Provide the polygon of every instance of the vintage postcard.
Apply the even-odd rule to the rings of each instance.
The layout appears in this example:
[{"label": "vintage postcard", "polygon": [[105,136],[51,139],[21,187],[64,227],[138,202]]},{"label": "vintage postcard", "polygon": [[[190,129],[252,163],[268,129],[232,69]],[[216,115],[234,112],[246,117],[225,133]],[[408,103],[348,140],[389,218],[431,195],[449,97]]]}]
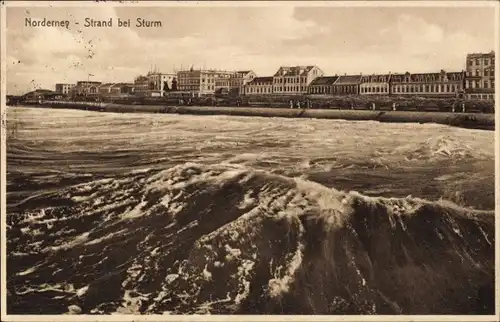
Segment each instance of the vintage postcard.
[{"label": "vintage postcard", "polygon": [[495,212],[498,204],[498,103],[499,2],[493,1],[427,2],[389,1],[197,2],[1,1],[1,118],[1,281],[2,321],[383,321],[499,321],[496,275],[498,264]]}]

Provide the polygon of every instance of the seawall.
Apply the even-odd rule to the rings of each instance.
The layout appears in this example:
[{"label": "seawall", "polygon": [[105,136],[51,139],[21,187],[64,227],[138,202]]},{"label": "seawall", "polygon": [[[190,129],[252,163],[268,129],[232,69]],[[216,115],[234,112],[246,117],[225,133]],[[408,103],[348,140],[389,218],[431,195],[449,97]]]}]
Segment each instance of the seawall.
[{"label": "seawall", "polygon": [[146,105],[100,104],[86,107],[82,104],[68,104],[52,104],[37,105],[41,107],[51,108],[82,109],[94,110],[103,112],[126,113],[160,113],[179,114],[202,115],[223,115],[269,117],[302,118],[333,119],[337,119],[357,121],[375,121],[391,123],[433,123],[474,129],[491,130],[495,129],[495,114],[468,113],[427,112],[407,111],[383,111],[361,110],[317,109],[307,109],[240,107],[200,106],[168,106]]}]

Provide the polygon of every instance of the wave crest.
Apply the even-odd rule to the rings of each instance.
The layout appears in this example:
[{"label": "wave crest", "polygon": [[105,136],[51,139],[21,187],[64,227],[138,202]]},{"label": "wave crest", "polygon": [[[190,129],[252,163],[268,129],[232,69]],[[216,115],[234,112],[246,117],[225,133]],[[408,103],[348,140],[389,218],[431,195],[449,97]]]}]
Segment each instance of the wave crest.
[{"label": "wave crest", "polygon": [[[8,265],[26,273],[21,276],[11,276],[8,286],[10,291],[9,306],[11,312],[26,309],[23,304],[36,299],[59,314],[76,305],[85,313],[229,313],[252,314],[273,313],[306,314],[453,314],[494,312],[494,213],[463,208],[445,201],[433,202],[411,197],[401,199],[364,196],[356,192],[342,192],[306,180],[281,176],[234,165],[209,166],[189,163],[162,171],[150,170],[71,187],[65,191],[29,200],[37,209],[24,209],[22,202],[18,207],[18,213],[9,217],[9,253],[28,254],[31,250],[31,257],[11,255]],[[39,290],[48,279],[59,285],[72,281],[72,287],[62,292],[56,300]]]}]

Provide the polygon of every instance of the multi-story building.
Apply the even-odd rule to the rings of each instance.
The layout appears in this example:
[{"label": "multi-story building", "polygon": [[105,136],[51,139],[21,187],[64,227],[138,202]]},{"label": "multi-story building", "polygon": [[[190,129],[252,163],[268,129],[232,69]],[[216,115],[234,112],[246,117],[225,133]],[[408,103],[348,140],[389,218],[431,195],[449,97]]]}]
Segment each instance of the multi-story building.
[{"label": "multi-story building", "polygon": [[390,82],[391,74],[387,74],[385,75],[362,75],[360,79],[359,92],[362,95],[389,95],[390,91]]},{"label": "multi-story building", "polygon": [[98,91],[99,91],[99,95],[104,96],[110,96],[114,97],[119,96],[124,96],[128,95],[132,93],[134,88],[134,84],[128,83],[107,83],[99,86]]},{"label": "multi-story building", "polygon": [[75,87],[75,84],[57,83],[55,86],[55,91],[64,95],[66,95],[70,94],[73,87]]},{"label": "multi-story building", "polygon": [[178,90],[191,92],[195,96],[214,95],[216,88],[216,83],[220,86],[225,86],[230,83],[225,81],[228,80],[234,72],[214,70],[195,70],[192,68],[189,70],[179,71],[177,74],[177,84]]},{"label": "multi-story building", "polygon": [[174,80],[176,79],[176,74],[153,72],[152,73],[148,73],[146,77],[148,78],[150,83],[152,83],[153,90],[161,92],[161,96],[164,96],[164,92],[165,93],[169,91],[174,90],[173,85],[175,84]]},{"label": "multi-story building", "polygon": [[292,67],[280,67],[273,77],[273,94],[294,95],[305,94],[307,93],[309,84],[318,77],[323,76],[323,71],[316,66],[296,66]]},{"label": "multi-story building", "polygon": [[333,92],[333,85],[337,80],[340,76],[322,76],[315,79],[309,84],[308,89],[308,94],[315,95],[331,95]]},{"label": "multi-story building", "polygon": [[148,72],[148,74],[139,76],[134,80],[134,91],[135,95],[141,96],[154,97],[161,97],[165,96],[167,92],[171,91],[176,90],[176,75],[172,74],[156,72]]},{"label": "multi-story building", "polygon": [[495,52],[491,51],[490,53],[474,53],[466,55],[466,77],[465,81],[466,95],[468,99],[492,100],[494,99],[495,91]]},{"label": "multi-story building", "polygon": [[447,72],[442,70],[438,73],[427,73],[411,74],[407,72],[404,74],[392,74],[390,82],[390,93],[394,95],[411,96],[452,97],[459,97],[463,96],[464,80],[465,72]]},{"label": "multi-story building", "polygon": [[359,92],[359,86],[361,78],[361,75],[344,75],[339,77],[335,82],[332,87],[332,94],[337,95],[357,95]]},{"label": "multi-story building", "polygon": [[250,70],[245,70],[247,71],[237,71],[233,73],[230,77],[229,84],[229,89],[235,93],[236,94],[243,94],[243,87],[250,82],[256,77],[257,77],[255,73],[254,72]]},{"label": "multi-story building", "polygon": [[242,92],[245,95],[268,95],[273,94],[273,78],[272,76],[270,77],[257,77],[253,78],[253,80],[244,85]]},{"label": "multi-story building", "polygon": [[97,96],[99,93],[99,87],[102,83],[103,82],[95,81],[78,81],[76,85],[75,86],[71,88],[70,92],[72,95],[79,96]]}]

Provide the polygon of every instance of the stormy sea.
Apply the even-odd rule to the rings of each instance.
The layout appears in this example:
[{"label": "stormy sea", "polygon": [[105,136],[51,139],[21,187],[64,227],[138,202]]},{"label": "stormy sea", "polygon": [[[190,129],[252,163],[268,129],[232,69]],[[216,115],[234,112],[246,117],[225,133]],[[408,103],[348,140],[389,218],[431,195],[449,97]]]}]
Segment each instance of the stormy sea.
[{"label": "stormy sea", "polygon": [[330,120],[152,114],[121,114],[17,107],[7,110],[7,309],[9,314],[417,314],[494,314],[494,133],[429,124],[399,124]]}]

